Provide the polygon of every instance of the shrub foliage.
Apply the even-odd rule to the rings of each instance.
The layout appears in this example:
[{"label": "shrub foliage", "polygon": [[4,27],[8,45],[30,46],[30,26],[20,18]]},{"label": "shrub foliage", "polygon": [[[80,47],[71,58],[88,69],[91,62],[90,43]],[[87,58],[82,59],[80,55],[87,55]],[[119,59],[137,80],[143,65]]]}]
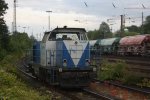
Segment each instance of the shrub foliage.
[{"label": "shrub foliage", "polygon": [[98,77],[99,79],[104,81],[107,80],[112,80],[121,82],[122,84],[135,85],[150,87],[150,80],[139,76],[139,75],[136,74],[131,71],[128,70],[129,67],[128,66],[124,61],[119,61],[116,63],[110,63],[106,60],[102,61],[102,63],[100,69],[98,71]]}]

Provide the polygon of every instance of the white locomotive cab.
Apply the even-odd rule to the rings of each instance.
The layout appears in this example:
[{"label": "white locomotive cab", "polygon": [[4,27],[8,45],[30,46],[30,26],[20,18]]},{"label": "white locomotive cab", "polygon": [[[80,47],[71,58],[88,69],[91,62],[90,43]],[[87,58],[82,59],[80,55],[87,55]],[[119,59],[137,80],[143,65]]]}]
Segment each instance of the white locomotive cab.
[{"label": "white locomotive cab", "polygon": [[[51,34],[51,32],[47,32],[49,33],[45,33],[41,44],[41,66],[55,66],[56,64],[56,59],[55,61],[56,57],[56,41],[54,41],[51,39],[49,39]],[[54,40],[56,40],[55,38]]]},{"label": "white locomotive cab", "polygon": [[56,41],[63,40],[66,46],[67,50],[72,50],[76,49],[77,52],[76,53],[79,54],[75,56],[75,53],[73,52],[70,52],[71,57],[74,58],[74,55],[77,59],[73,59],[74,63],[76,63],[76,65],[79,61],[79,58],[81,58],[83,51],[83,49],[84,51],[88,43],[87,33],[86,35],[85,32],[71,31],[69,33],[68,29],[67,32],[63,31],[64,30],[60,31],[57,31],[53,30],[55,31],[45,33],[41,44],[41,66],[56,66]]}]

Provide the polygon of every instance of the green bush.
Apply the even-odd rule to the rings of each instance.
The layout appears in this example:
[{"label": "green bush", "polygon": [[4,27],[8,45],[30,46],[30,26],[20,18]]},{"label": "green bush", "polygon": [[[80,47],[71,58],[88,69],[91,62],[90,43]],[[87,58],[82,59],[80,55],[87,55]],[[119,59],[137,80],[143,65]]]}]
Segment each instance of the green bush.
[{"label": "green bush", "polygon": [[32,89],[30,88],[32,87],[29,87],[22,82],[18,80],[16,76],[13,74],[11,74],[3,70],[0,70],[0,89],[1,87],[0,92],[0,99],[5,98],[9,100],[28,100],[26,99],[31,100],[50,100],[51,96],[52,95],[46,95],[36,91]]},{"label": "green bush", "polygon": [[137,84],[138,86],[145,87],[150,87],[150,79],[146,78],[143,78],[141,82]]},{"label": "green bush", "polygon": [[17,73],[15,65],[23,56],[25,49],[27,49],[31,47],[31,42],[29,38],[28,38],[26,34],[17,34],[14,36],[13,34],[10,39],[10,42],[9,47],[11,47],[9,52],[5,50],[1,49],[0,54],[0,100],[51,100],[52,95],[51,94],[46,92],[42,92],[32,89],[32,87],[28,86],[28,85],[21,81],[20,77],[18,77],[19,74]]},{"label": "green bush", "polygon": [[5,49],[1,49],[0,47],[0,61],[7,55],[7,51]]},{"label": "green bush", "polygon": [[25,50],[31,47],[32,43],[32,41],[28,36],[26,33],[18,33],[16,34],[11,36],[10,42],[9,45],[11,47],[10,50],[12,52],[23,53],[24,51]]},{"label": "green bush", "polygon": [[98,72],[98,76],[100,80],[119,80],[123,77],[125,68],[125,63],[121,62],[113,63],[114,64],[107,62],[109,61],[103,61],[103,62],[99,71]]},{"label": "green bush", "polygon": [[133,72],[127,72],[123,75],[125,76],[120,80],[125,84],[130,85],[136,85],[141,82],[141,80],[142,78],[138,76],[137,75],[132,73]]},{"label": "green bush", "polygon": [[141,83],[142,78],[137,75],[133,73],[132,74],[132,70],[130,73],[127,69],[128,65],[123,61],[119,61],[115,63],[110,63],[106,60],[101,62],[103,63],[102,64],[100,70],[98,72],[98,77],[99,79],[104,81],[105,80],[113,80],[122,82],[123,84],[134,85],[138,85],[136,84]]},{"label": "green bush", "polygon": [[16,73],[16,67],[14,66],[16,63],[18,59],[18,58],[15,54],[14,56],[12,55],[8,55],[4,57],[4,58],[0,63],[0,69],[2,69],[8,72],[12,73]]}]

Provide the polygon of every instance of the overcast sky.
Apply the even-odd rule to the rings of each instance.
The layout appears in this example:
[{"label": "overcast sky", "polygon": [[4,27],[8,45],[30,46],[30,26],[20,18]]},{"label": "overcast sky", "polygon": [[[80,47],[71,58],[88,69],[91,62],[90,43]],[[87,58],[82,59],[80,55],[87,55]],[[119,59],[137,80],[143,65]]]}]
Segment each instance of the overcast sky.
[{"label": "overcast sky", "polygon": [[[47,30],[48,30],[48,13],[45,12],[48,10],[52,11],[52,13],[50,13],[51,21],[50,26],[51,24],[51,29],[52,29],[58,26],[59,27],[64,27],[62,26],[66,25],[69,27],[82,27],[87,29],[85,30],[91,30],[98,29],[100,25],[101,22],[103,21],[107,22],[107,19],[113,18],[114,20],[108,23],[110,24],[114,24],[109,27],[112,27],[113,31],[119,30],[120,26],[120,15],[125,13],[126,17],[126,18],[131,17],[133,18],[130,20],[126,19],[126,26],[135,25],[140,25],[141,23],[141,14],[142,10],[144,12],[144,16],[150,15],[150,9],[144,9],[146,10],[138,9],[123,9],[126,8],[142,8],[142,3],[145,7],[150,8],[150,1],[148,0],[17,0],[17,30],[21,32],[26,31],[30,35],[33,33],[35,35],[42,33]],[[15,0],[5,0],[9,7],[5,16],[5,19],[10,31],[12,30],[13,14],[13,1]],[[74,20],[79,20],[77,21]],[[22,27],[27,27],[25,28]]]}]

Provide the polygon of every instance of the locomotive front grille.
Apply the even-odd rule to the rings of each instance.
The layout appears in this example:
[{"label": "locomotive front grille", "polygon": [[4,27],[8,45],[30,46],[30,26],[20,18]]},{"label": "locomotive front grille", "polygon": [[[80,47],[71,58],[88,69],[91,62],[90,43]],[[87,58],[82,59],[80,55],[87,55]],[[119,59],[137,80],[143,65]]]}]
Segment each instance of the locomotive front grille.
[{"label": "locomotive front grille", "polygon": [[79,86],[83,87],[81,86],[87,86],[91,80],[92,79],[91,75],[93,75],[91,73],[93,72],[62,72],[60,75],[60,85],[63,86],[71,87],[71,86],[75,87],[75,86],[79,87]]}]

